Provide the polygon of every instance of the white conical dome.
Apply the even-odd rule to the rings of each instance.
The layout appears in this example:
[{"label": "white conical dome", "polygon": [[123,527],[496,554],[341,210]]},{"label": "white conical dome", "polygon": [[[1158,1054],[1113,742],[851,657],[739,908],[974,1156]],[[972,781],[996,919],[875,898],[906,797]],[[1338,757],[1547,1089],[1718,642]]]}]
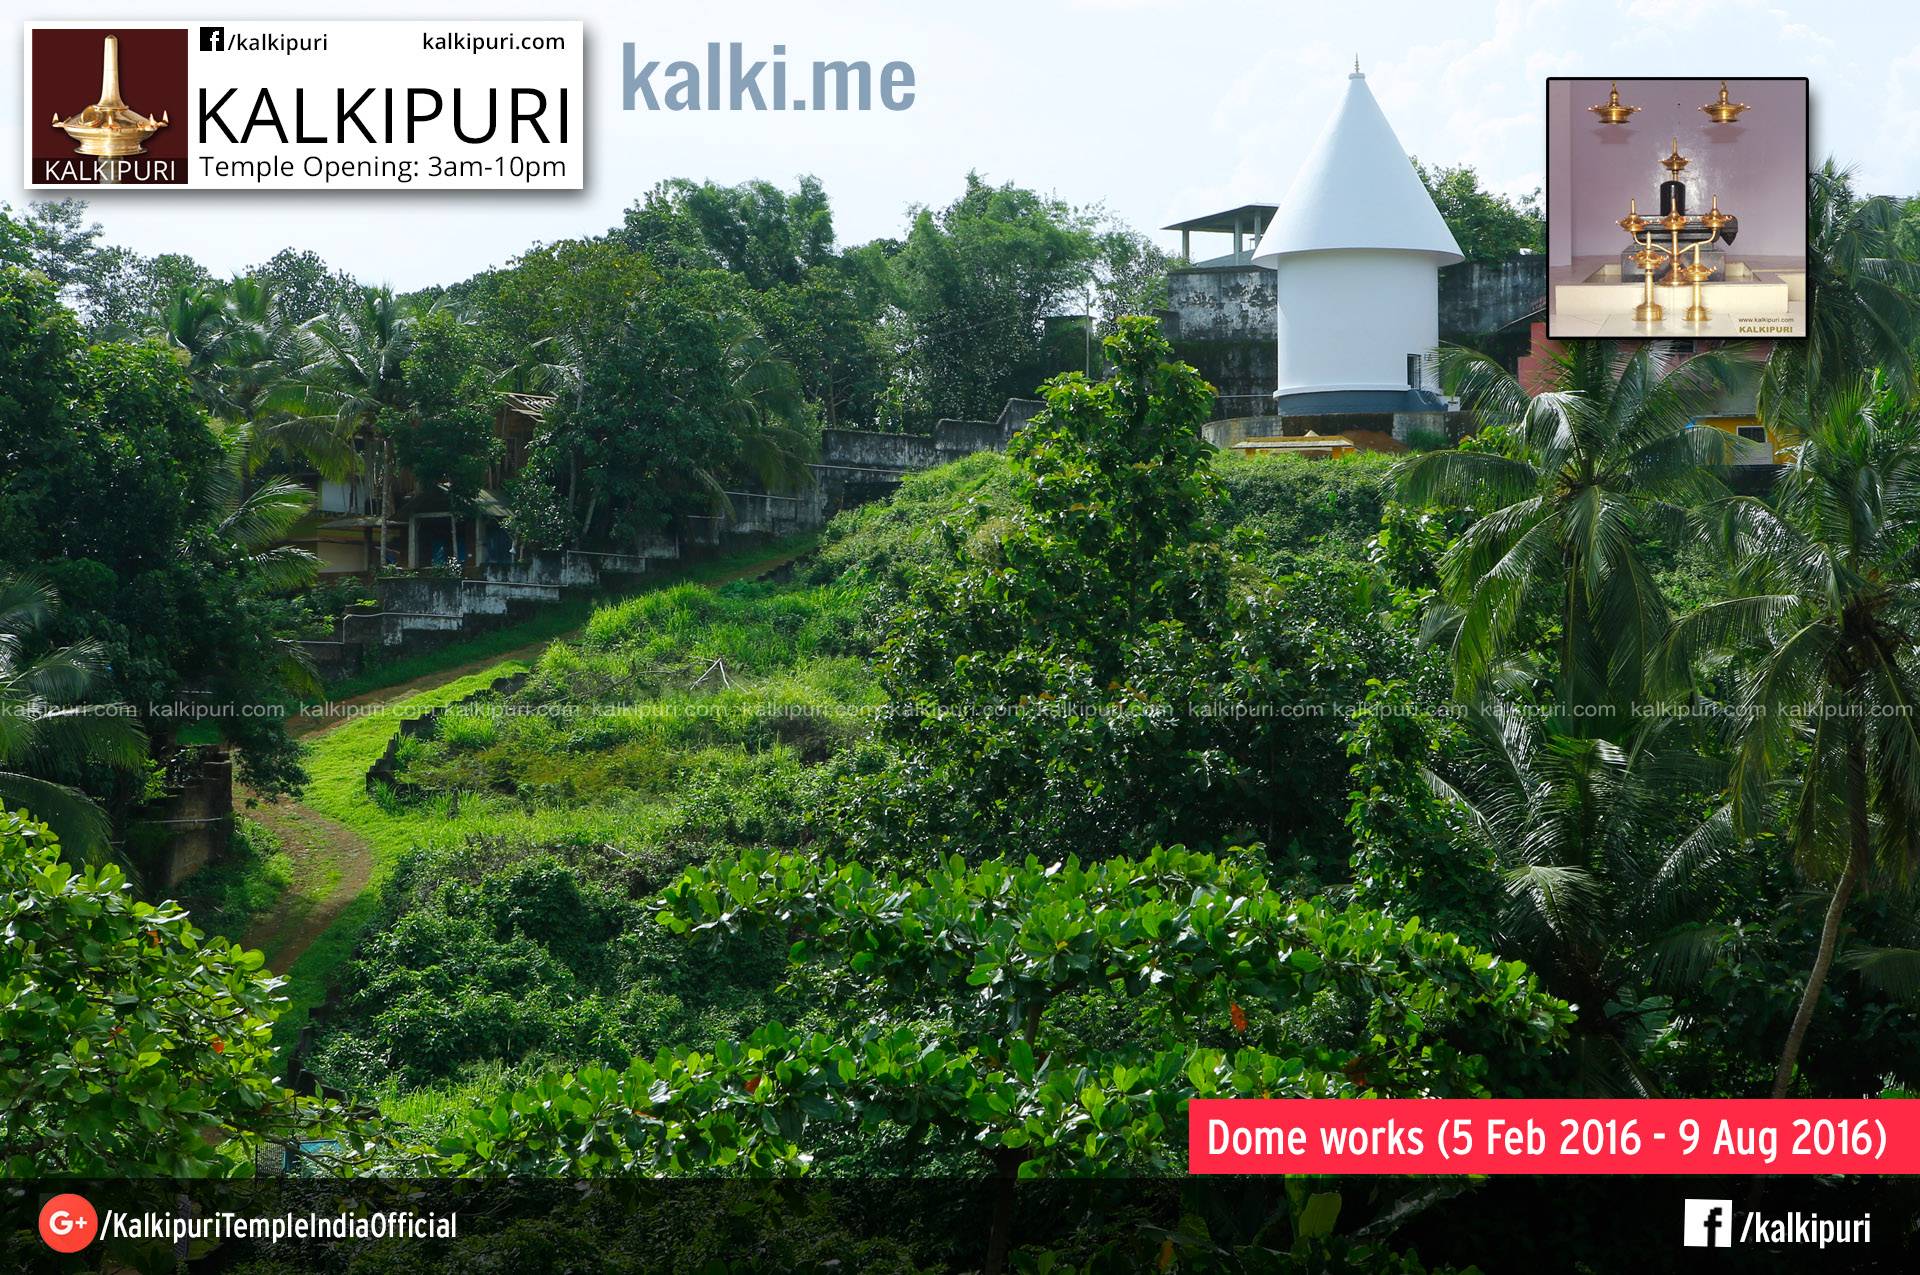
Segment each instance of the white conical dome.
[{"label": "white conical dome", "polygon": [[1401,250],[1434,254],[1436,265],[1462,261],[1463,256],[1357,67],[1341,104],[1302,167],[1255,250],[1254,264],[1271,266],[1288,254],[1347,249]]}]

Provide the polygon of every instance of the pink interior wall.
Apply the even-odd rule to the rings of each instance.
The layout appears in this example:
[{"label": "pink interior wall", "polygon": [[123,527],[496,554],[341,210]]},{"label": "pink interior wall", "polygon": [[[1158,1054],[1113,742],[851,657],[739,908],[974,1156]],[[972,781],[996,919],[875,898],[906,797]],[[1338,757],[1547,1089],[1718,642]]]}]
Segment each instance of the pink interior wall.
[{"label": "pink interior wall", "polygon": [[[1549,145],[1547,160],[1548,167],[1547,186],[1557,205],[1560,191],[1570,189],[1570,147],[1556,139],[1564,138],[1571,101],[1571,82],[1562,78],[1548,81],[1548,137],[1555,140]],[[1572,253],[1572,220],[1565,216],[1555,216],[1548,219],[1546,230],[1549,267],[1570,265]]]},{"label": "pink interior wall", "polygon": [[1575,256],[1612,256],[1626,247],[1626,234],[1616,225],[1635,196],[1643,213],[1658,212],[1658,187],[1668,176],[1660,164],[1677,134],[1681,154],[1691,161],[1680,177],[1688,187],[1687,212],[1702,213],[1717,193],[1722,210],[1740,218],[1734,255],[1797,256],[1805,254],[1807,143],[1806,86],[1801,80],[1728,80],[1731,99],[1752,107],[1735,124],[1715,125],[1697,108],[1717,97],[1719,80],[1619,80],[1622,102],[1643,108],[1624,126],[1601,125],[1585,108],[1607,101],[1610,80],[1559,80],[1550,85],[1548,109],[1548,248],[1550,265],[1564,265]]}]

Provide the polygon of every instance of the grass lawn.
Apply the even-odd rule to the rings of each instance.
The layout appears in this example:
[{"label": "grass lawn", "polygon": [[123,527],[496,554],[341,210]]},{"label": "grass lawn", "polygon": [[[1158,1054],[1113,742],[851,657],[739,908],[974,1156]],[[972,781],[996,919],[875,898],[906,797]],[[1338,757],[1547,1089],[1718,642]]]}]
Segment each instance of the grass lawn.
[{"label": "grass lawn", "polygon": [[722,581],[800,556],[815,545],[819,533],[809,533],[760,543],[740,552],[652,571],[636,589],[567,598],[518,624],[490,631],[431,650],[378,662],[371,667],[327,685],[327,699],[335,701],[348,699],[486,659],[505,656],[527,646],[554,640],[582,626],[595,610],[616,598],[680,583],[709,583]]},{"label": "grass lawn", "polygon": [[195,924],[207,933],[240,942],[257,916],[285,907],[287,894],[296,887],[295,866],[273,829],[243,814],[236,814],[227,854],[181,882],[176,892],[180,901],[192,911]]}]

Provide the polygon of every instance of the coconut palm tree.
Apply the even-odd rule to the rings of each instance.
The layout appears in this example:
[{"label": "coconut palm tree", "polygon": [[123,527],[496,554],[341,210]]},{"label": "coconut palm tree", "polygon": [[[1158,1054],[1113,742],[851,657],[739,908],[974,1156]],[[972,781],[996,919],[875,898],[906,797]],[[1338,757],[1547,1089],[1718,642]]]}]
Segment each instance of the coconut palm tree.
[{"label": "coconut palm tree", "polygon": [[30,647],[58,610],[58,595],[45,583],[17,577],[0,577],[0,806],[10,809],[28,807],[57,831],[63,843],[83,854],[97,854],[108,847],[110,827],[107,815],[93,799],[76,787],[50,779],[46,775],[70,775],[89,763],[136,770],[146,759],[145,736],[125,705],[88,703],[105,672],[102,648],[92,640],[30,655]]},{"label": "coconut palm tree", "polygon": [[309,358],[296,377],[342,437],[353,439],[362,459],[372,470],[373,489],[379,494],[379,562],[387,562],[388,532],[394,513],[394,461],[392,443],[381,425],[383,415],[409,408],[404,367],[411,345],[414,316],[388,288],[366,289],[356,303],[341,313],[318,316],[305,327],[315,341]]},{"label": "coconut palm tree", "polygon": [[179,352],[200,400],[214,420],[229,434],[245,432],[249,474],[282,457],[312,466],[331,479],[345,476],[354,460],[351,443],[331,418],[314,413],[310,391],[294,374],[308,361],[311,338],[302,327],[287,322],[264,282],[238,276],[225,284],[181,287],[171,294],[156,317],[150,335]]},{"label": "coconut palm tree", "polygon": [[1920,660],[1912,627],[1920,566],[1920,446],[1914,422],[1888,390],[1857,382],[1827,395],[1769,503],[1753,498],[1728,498],[1711,509],[1709,526],[1737,569],[1734,596],[1701,607],[1677,623],[1664,652],[1668,682],[1680,687],[1710,653],[1736,650],[1752,657],[1740,687],[1739,733],[1729,785],[1733,817],[1742,831],[1759,829],[1772,818],[1783,789],[1792,791],[1788,836],[1804,872],[1832,882],[1818,947],[1777,1067],[1773,1094],[1785,1095],[1836,951],[1849,901],[1880,872],[1904,873],[1920,860]]},{"label": "coconut palm tree", "polygon": [[[1625,743],[1555,733],[1533,712],[1491,695],[1473,700],[1464,719],[1466,744],[1457,763],[1428,777],[1433,789],[1465,814],[1464,831],[1489,850],[1503,875],[1510,906],[1493,924],[1493,947],[1526,960],[1554,992],[1578,1006],[1574,1052],[1585,1086],[1604,1092],[1657,1097],[1657,1083],[1639,1064],[1640,1045],[1651,1033],[1639,1010],[1647,991],[1671,988],[1705,968],[1695,902],[1736,843],[1725,809],[1696,824],[1690,813],[1700,795],[1713,793],[1721,776],[1715,767],[1678,734],[1672,718],[1643,718]],[[1670,830],[1691,825],[1689,834],[1675,842]]]},{"label": "coconut palm tree", "polygon": [[1815,413],[1825,386],[1841,386],[1877,368],[1902,392],[1915,388],[1913,334],[1920,329],[1920,266],[1891,254],[1891,236],[1902,205],[1886,196],[1859,198],[1852,191],[1851,174],[1828,159],[1809,178],[1809,225],[1807,271],[1808,340],[1777,342],[1767,360],[1760,387],[1759,410],[1764,420],[1789,433],[1802,429]]},{"label": "coconut palm tree", "polygon": [[[250,480],[248,441],[243,430],[224,438],[228,463],[213,474],[208,494],[210,503],[220,513],[213,534],[235,558],[245,560],[250,585],[263,593],[291,593],[312,586],[320,560],[310,552],[285,542],[294,527],[313,505],[314,492],[284,477],[271,477],[257,484]],[[294,693],[320,695],[323,689],[313,663],[303,646],[293,639],[272,638],[277,658],[275,672],[281,684]]]},{"label": "coconut palm tree", "polygon": [[758,480],[766,491],[778,493],[806,490],[814,481],[808,463],[817,457],[817,442],[806,430],[809,419],[806,397],[794,369],[777,355],[756,324],[743,315],[724,317],[725,362],[728,390],[726,398],[715,405],[736,440],[738,466]]},{"label": "coconut palm tree", "polygon": [[1503,452],[1473,446],[1414,455],[1396,469],[1400,500],[1415,506],[1467,507],[1480,515],[1440,562],[1457,689],[1469,697],[1498,661],[1530,643],[1556,645],[1556,729],[1603,736],[1622,728],[1621,715],[1642,690],[1645,663],[1665,632],[1669,612],[1643,556],[1649,537],[1682,535],[1687,504],[1725,492],[1713,471],[1729,455],[1726,435],[1692,423],[1711,407],[1735,366],[1724,353],[1682,355],[1670,343],[1571,342],[1551,356],[1545,389],[1533,393],[1486,355],[1452,348],[1441,351],[1444,381],[1486,425],[1507,431],[1512,444]]}]

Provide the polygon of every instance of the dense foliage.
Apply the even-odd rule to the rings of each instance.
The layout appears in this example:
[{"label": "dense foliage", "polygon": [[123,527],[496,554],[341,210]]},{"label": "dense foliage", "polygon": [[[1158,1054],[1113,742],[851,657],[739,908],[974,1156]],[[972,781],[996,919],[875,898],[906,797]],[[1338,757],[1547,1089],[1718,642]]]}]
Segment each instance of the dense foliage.
[{"label": "dense foliage", "polygon": [[[424,476],[459,509],[483,498],[501,393],[553,395],[507,503],[523,544],[632,544],[739,487],[796,481],[823,425],[913,425],[1039,391],[1045,406],[1008,449],[909,477],[894,498],[837,516],[812,553],[776,578],[653,589],[604,607],[497,690],[449,683],[366,786],[388,727],[354,722],[315,747],[334,812],[378,843],[378,876],[341,928],[299,1061],[368,1106],[328,1168],[468,1175],[934,1177],[976,1186],[984,1218],[941,1213],[874,1260],[1009,1269],[1419,1269],[1382,1244],[1473,1186],[1249,1189],[1252,1223],[1171,1231],[1089,1208],[1015,1222],[1017,1179],[1175,1172],[1194,1095],[1854,1095],[1913,1091],[1920,939],[1911,881],[1920,831],[1913,585],[1920,555],[1920,418],[1912,403],[1908,218],[1816,173],[1813,337],[1766,351],[1574,342],[1516,374],[1470,351],[1441,356],[1477,431],[1398,461],[1221,457],[1201,440],[1214,394],[1143,318],[1157,271],[1140,242],[1080,210],[979,179],[896,241],[842,248],[819,187],[663,185],[604,237],[555,244],[429,297],[391,297],[284,253],[252,280],[216,285],[175,260],[136,263],[163,319],[137,344],[71,205],[0,223],[0,296],[5,557],[59,586],[9,585],[0,693],[40,715],[89,700],[291,687],[273,638],[322,607],[268,545],[313,475]],[[12,914],[0,977],[0,1070],[31,1099],[6,1108],[7,1171],[243,1171],[249,1144],[312,1115],[262,1077],[277,997],[254,958],[200,940],[177,907],[135,905],[118,875],[60,867],[42,829],[14,818],[1,856]],[[1471,255],[1538,243],[1533,215],[1450,169],[1424,174]],[[1779,473],[1728,473],[1725,437],[1700,421],[1754,382],[1788,460]],[[112,750],[76,743],[62,772],[20,731],[0,735],[0,781],[93,783]],[[1088,289],[1107,335],[1100,358],[1059,359],[1054,321]],[[208,908],[237,925],[274,854],[209,882]],[[187,1053],[209,1028],[179,997],[223,997],[211,1093]],[[158,534],[73,513],[73,501],[150,507]]]},{"label": "dense foliage", "polygon": [[1481,188],[1476,171],[1465,165],[1428,167],[1415,160],[1415,168],[1466,258],[1471,261],[1500,261],[1521,252],[1540,253],[1544,251],[1544,216],[1539,188],[1516,199]]},{"label": "dense foliage", "polygon": [[[61,604],[42,624],[42,641],[96,652],[98,695],[130,704],[164,764],[196,744],[223,740],[239,747],[244,770],[262,790],[284,789],[300,781],[298,759],[272,709],[292,706],[303,679],[282,640],[293,624],[280,592],[306,577],[304,556],[270,548],[305,505],[277,483],[239,490],[236,444],[210,425],[185,368],[155,344],[87,344],[48,279],[16,268],[0,268],[0,572],[33,576],[54,587]],[[121,812],[145,793],[144,785],[87,768],[54,766],[41,778],[82,785]],[[137,511],[139,516],[101,516],[104,510]]]},{"label": "dense foliage", "polygon": [[0,814],[0,1105],[0,1162],[8,1176],[221,1176],[252,1173],[252,1153],[266,1141],[283,1141],[324,1131],[323,1111],[280,1085],[269,1040],[283,981],[263,972],[261,954],[206,940],[176,905],[139,902],[117,867],[71,867],[48,829],[19,814]]}]

